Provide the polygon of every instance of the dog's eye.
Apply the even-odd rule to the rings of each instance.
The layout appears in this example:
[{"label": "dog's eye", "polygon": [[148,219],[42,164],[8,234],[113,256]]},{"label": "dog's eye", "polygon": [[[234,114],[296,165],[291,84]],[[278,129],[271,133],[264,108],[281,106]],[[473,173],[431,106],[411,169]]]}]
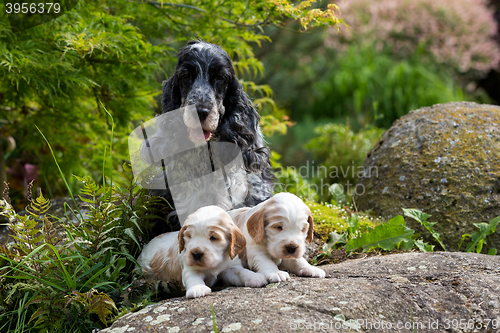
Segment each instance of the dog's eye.
[{"label": "dog's eye", "polygon": [[184,72],[181,76],[181,78],[186,80],[190,79],[191,75],[192,74],[186,72],[185,74]]},{"label": "dog's eye", "polygon": [[275,227],[277,230],[282,231],[283,230],[283,226],[279,225]]},{"label": "dog's eye", "polygon": [[218,238],[214,236],[211,236],[210,239],[211,241],[215,241],[219,239]]},{"label": "dog's eye", "polygon": [[225,77],[221,75],[217,75],[215,80],[218,82],[222,81],[226,78]]}]

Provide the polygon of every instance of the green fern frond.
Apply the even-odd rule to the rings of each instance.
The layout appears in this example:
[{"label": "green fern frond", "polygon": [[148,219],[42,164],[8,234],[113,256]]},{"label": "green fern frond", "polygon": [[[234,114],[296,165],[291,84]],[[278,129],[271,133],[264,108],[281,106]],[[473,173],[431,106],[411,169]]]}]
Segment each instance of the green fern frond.
[{"label": "green fern frond", "polygon": [[50,200],[49,200],[44,197],[42,192],[40,190],[40,195],[26,207],[26,211],[27,211],[33,216],[38,219],[39,219],[41,215],[45,214],[49,209],[51,206]]},{"label": "green fern frond", "polygon": [[94,292],[89,302],[89,313],[93,313],[97,314],[102,323],[106,324],[106,318],[112,315],[113,311],[119,312],[113,300],[105,293],[100,293],[93,290]]}]

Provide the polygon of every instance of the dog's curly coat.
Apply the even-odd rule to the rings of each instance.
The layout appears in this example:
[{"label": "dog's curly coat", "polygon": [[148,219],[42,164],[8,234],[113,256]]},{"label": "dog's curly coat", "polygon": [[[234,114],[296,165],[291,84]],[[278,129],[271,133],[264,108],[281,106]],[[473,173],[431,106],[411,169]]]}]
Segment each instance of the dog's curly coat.
[{"label": "dog's curly coat", "polygon": [[[265,145],[259,125],[259,116],[237,78],[230,58],[226,52],[219,46],[201,41],[194,40],[187,43],[178,54],[178,60],[175,73],[169,80],[163,82],[162,114],[175,110],[188,105],[195,105],[197,113],[203,132],[203,138],[198,135],[195,139],[210,142],[227,142],[237,144],[241,152],[246,173],[246,188],[240,201],[239,207],[252,207],[269,198],[272,194],[271,188],[273,179],[270,166],[268,150]],[[172,194],[168,190],[152,190],[152,194],[164,196],[173,205]],[[184,125],[192,129],[198,120],[191,117],[184,117]],[[162,145],[169,145],[173,140],[163,140]],[[222,207],[227,209],[232,207]]]}]

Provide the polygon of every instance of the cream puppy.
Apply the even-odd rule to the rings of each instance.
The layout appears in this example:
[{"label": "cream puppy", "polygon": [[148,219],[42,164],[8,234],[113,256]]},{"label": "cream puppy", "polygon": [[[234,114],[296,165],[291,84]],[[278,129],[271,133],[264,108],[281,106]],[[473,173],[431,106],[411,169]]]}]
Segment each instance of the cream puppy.
[{"label": "cream puppy", "polygon": [[194,298],[204,296],[211,293],[211,288],[219,278],[226,283],[237,286],[260,287],[267,283],[265,276],[242,267],[241,260],[236,256],[245,248],[246,242],[244,236],[226,212],[217,206],[207,206],[199,209],[188,217],[184,225],[179,232],[166,233],[158,236],[145,246],[138,259],[144,275],[149,280],[157,280],[180,283],[186,288],[186,298]]},{"label": "cream puppy", "polygon": [[271,282],[287,281],[290,277],[288,273],[279,269],[283,269],[300,276],[324,278],[326,273],[322,270],[309,264],[303,257],[305,250],[305,241],[311,242],[313,238],[313,220],[309,207],[303,203],[301,199],[290,193],[278,193],[269,199],[252,208],[242,208],[234,210],[228,212],[245,236],[247,243],[246,248],[240,255],[244,266],[265,275],[266,279]]}]

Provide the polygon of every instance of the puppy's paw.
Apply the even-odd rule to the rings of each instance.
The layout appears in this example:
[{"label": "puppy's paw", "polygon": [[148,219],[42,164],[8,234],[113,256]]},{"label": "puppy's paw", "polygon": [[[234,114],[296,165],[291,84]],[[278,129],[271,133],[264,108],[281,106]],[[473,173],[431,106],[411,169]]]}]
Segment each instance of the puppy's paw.
[{"label": "puppy's paw", "polygon": [[186,291],[186,297],[189,298],[195,298],[205,296],[211,293],[211,288],[208,287],[208,286],[201,284],[197,285],[196,285],[190,288]]},{"label": "puppy's paw", "polygon": [[260,273],[253,273],[251,277],[245,281],[245,286],[248,287],[256,288],[261,287],[267,284],[268,282],[265,275]]},{"label": "puppy's paw", "polygon": [[306,277],[323,278],[326,276],[326,273],[321,269],[317,267],[310,265],[307,267],[305,267],[301,269],[297,275],[300,276]]},{"label": "puppy's paw", "polygon": [[281,282],[283,282],[290,279],[290,277],[288,273],[284,271],[278,270],[277,271],[265,272],[263,272],[263,273],[268,281],[272,283]]}]

